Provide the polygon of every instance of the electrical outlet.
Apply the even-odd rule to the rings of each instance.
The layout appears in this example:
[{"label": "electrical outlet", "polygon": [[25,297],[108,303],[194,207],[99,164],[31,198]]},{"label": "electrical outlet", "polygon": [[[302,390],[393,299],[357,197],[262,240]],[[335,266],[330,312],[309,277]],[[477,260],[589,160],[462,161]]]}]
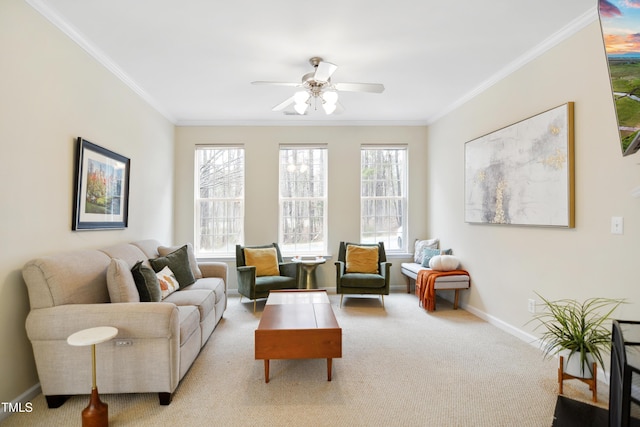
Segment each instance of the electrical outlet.
[{"label": "electrical outlet", "polygon": [[131,346],[133,345],[133,341],[132,340],[122,339],[117,339],[119,340],[115,340],[115,345],[119,347],[126,346]]},{"label": "electrical outlet", "polygon": [[531,313],[535,313],[536,311],[536,301],[533,299],[529,299],[528,302],[528,311]]}]

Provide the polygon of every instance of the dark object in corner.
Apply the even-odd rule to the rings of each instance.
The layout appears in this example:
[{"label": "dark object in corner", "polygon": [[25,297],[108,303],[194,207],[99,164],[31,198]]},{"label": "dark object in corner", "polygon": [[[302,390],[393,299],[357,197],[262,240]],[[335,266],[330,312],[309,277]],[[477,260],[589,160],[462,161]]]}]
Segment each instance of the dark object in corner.
[{"label": "dark object in corner", "polygon": [[552,427],[585,427],[608,426],[608,410],[597,406],[575,400],[559,395],[557,399]]}]

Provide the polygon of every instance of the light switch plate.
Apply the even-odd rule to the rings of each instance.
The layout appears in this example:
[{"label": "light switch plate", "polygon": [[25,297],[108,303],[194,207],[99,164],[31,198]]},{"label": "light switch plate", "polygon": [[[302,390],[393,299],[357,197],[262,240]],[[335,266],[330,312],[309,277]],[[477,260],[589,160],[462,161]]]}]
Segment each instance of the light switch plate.
[{"label": "light switch plate", "polygon": [[623,234],[624,223],[623,222],[623,217],[612,217],[611,220],[611,233],[614,234]]}]

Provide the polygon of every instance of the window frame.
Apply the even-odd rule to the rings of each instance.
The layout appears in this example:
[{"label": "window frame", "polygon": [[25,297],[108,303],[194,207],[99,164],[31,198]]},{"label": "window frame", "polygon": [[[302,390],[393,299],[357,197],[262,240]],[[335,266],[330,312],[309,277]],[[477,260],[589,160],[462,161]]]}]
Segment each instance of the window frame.
[{"label": "window frame", "polygon": [[[385,241],[385,252],[389,254],[404,254],[409,250],[408,239],[408,204],[409,148],[408,144],[361,144],[360,150],[360,242],[367,242],[372,239],[365,235],[364,228],[366,224],[364,212],[365,201],[388,201],[392,200],[401,201],[400,205],[403,212],[402,219],[402,223],[399,227],[400,233],[396,232],[392,233],[390,229],[381,232],[375,231],[376,236],[371,243],[376,243],[380,241]],[[365,196],[364,193],[366,183],[364,179],[364,161],[363,154],[365,150],[400,150],[404,152],[404,158],[403,169],[399,177],[400,181],[402,195],[393,197],[385,196]],[[401,242],[398,248],[394,248],[389,243],[393,233]],[[380,237],[380,234],[386,234],[386,239]]]},{"label": "window frame", "polygon": [[[194,155],[194,249],[196,256],[206,258],[222,258],[235,257],[235,244],[243,244],[244,240],[245,226],[245,217],[246,173],[246,149],[244,145],[230,144],[205,144],[195,146]],[[241,187],[240,194],[235,197],[200,197],[201,191],[199,152],[204,150],[240,150],[242,154],[242,161],[241,176],[239,184]],[[214,204],[216,200],[226,203],[235,201],[240,203],[240,215],[232,217],[240,229],[238,239],[230,247],[228,242],[224,251],[203,251],[201,245],[202,232],[201,223],[201,202],[204,200],[211,200]],[[226,215],[221,218],[228,223],[230,217]],[[228,236],[230,232],[226,231],[222,234]]]},{"label": "window frame", "polygon": [[[278,243],[283,254],[287,256],[301,255],[308,256],[314,255],[319,256],[323,256],[327,253],[328,247],[328,201],[329,197],[328,192],[328,175],[329,171],[328,162],[329,158],[327,144],[318,143],[314,144],[280,144],[278,152],[278,207],[279,211],[278,220]],[[322,150],[323,154],[322,187],[324,191],[323,195],[319,197],[313,196],[284,197],[282,189],[283,181],[283,160],[282,156],[283,150]],[[322,202],[322,231],[323,239],[321,248],[313,248],[311,242],[301,244],[293,243],[294,247],[290,249],[291,244],[284,243],[284,203],[287,201],[299,202],[308,201],[318,201]],[[308,247],[302,249],[305,245]]]}]

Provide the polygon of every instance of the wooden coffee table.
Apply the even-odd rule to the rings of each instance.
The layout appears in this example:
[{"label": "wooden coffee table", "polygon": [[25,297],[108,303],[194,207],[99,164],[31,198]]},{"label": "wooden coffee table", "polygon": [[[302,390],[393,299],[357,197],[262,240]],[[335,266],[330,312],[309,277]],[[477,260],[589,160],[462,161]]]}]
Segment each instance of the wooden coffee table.
[{"label": "wooden coffee table", "polygon": [[255,332],[255,360],[264,359],[265,377],[265,382],[269,383],[269,363],[271,359],[327,358],[327,379],[331,382],[332,372],[332,359],[342,357],[342,331],[338,324],[330,304],[326,291],[322,290],[295,290],[277,291],[270,291],[260,322]]}]

